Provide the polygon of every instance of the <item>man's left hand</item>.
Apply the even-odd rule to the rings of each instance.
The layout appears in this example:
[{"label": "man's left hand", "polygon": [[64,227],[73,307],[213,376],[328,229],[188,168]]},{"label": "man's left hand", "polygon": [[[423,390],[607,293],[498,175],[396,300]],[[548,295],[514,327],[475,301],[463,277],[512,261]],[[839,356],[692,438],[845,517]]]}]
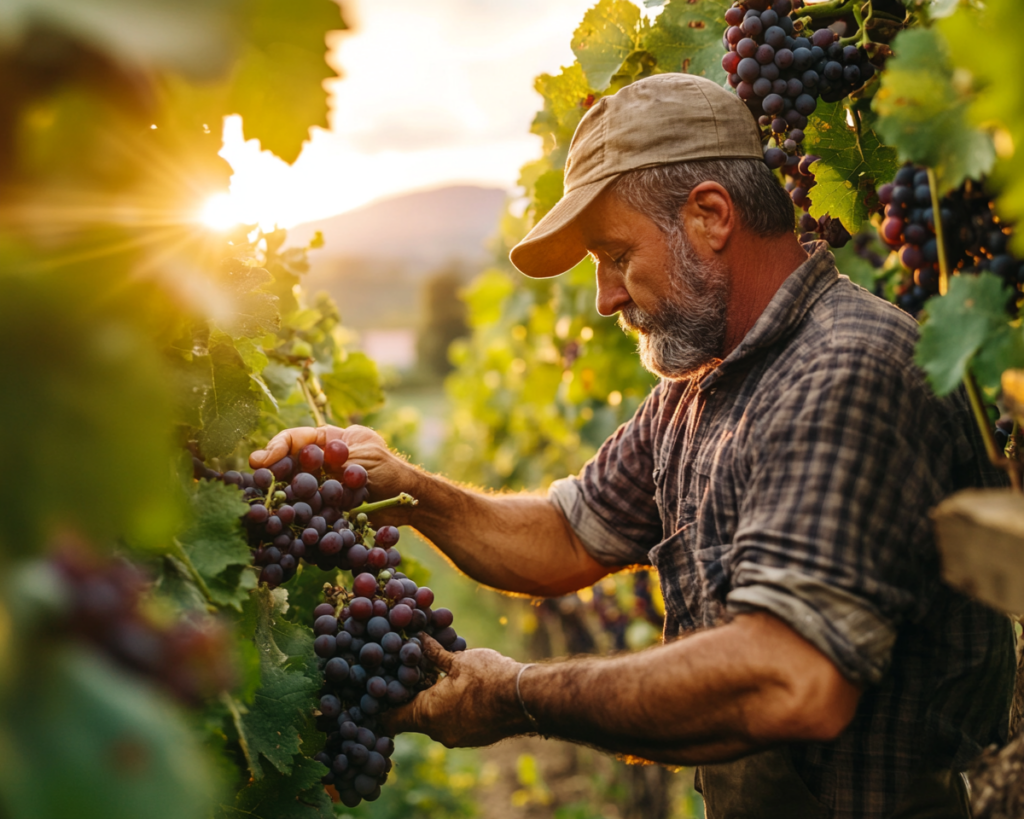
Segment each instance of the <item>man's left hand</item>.
[{"label": "man's left hand", "polygon": [[383,718],[385,726],[392,736],[408,731],[423,733],[449,747],[472,747],[489,745],[507,737],[529,732],[530,728],[519,705],[515,691],[515,683],[521,664],[490,649],[476,649],[455,653],[446,652],[433,638],[423,636],[424,654],[440,669],[446,673],[434,686],[418,694],[412,702],[386,713]]}]

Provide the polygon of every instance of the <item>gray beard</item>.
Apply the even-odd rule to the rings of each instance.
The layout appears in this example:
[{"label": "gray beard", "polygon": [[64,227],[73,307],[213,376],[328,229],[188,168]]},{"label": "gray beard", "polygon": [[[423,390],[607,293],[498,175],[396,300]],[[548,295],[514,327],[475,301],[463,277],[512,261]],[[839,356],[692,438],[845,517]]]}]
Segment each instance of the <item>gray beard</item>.
[{"label": "gray beard", "polygon": [[621,309],[618,322],[621,329],[639,332],[638,350],[643,367],[656,375],[671,380],[684,380],[690,378],[721,357],[724,346],[729,283],[725,272],[719,264],[703,260],[692,251],[681,225],[668,239],[672,251],[674,267],[671,273],[672,295],[655,314],[646,313],[633,304]]}]

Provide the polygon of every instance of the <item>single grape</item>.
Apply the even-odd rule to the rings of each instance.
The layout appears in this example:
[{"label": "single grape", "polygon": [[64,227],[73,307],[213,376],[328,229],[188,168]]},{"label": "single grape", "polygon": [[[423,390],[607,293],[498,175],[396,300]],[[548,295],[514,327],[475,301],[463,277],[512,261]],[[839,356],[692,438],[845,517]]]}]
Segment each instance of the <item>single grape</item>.
[{"label": "single grape", "polygon": [[314,633],[317,635],[329,634],[333,635],[337,633],[338,627],[338,622],[332,613],[330,614],[325,614],[317,618],[314,623]]},{"label": "single grape", "polygon": [[282,567],[276,563],[272,563],[264,567],[260,575],[260,581],[270,586],[277,586],[284,580],[284,573]]},{"label": "single grape", "polygon": [[315,607],[313,614],[315,618],[326,615],[334,615],[335,610],[334,606],[328,603],[321,603]]},{"label": "single grape", "polygon": [[383,660],[384,654],[383,650],[380,645],[374,642],[366,642],[359,651],[359,663],[365,668],[375,668],[379,666]]},{"label": "single grape", "polygon": [[246,520],[254,524],[264,524],[268,519],[269,513],[266,507],[262,504],[254,504],[250,506],[246,516]]},{"label": "single grape", "polygon": [[396,628],[403,629],[408,627],[413,622],[413,610],[408,606],[402,603],[398,603],[391,611],[389,615],[390,623]]},{"label": "single grape", "polygon": [[341,704],[339,699],[333,695],[329,694],[322,697],[320,701],[320,710],[324,717],[335,718],[341,713]]},{"label": "single grape", "polygon": [[310,444],[302,448],[299,454],[299,458],[300,466],[305,472],[319,474],[324,462],[324,452],[320,447],[315,444]]},{"label": "single grape", "polygon": [[263,468],[259,468],[253,474],[253,481],[255,486],[265,491],[270,488],[274,481],[274,475],[269,469]]},{"label": "single grape", "polygon": [[454,618],[452,612],[446,608],[439,608],[432,611],[431,622],[436,628],[441,629],[451,626]]},{"label": "single grape", "polygon": [[291,488],[296,498],[308,501],[312,499],[317,492],[319,484],[315,476],[308,473],[300,473],[293,478],[291,484]]},{"label": "single grape", "polygon": [[339,657],[335,657],[327,661],[325,668],[325,674],[328,680],[334,683],[339,684],[348,680],[349,676],[349,665],[345,660]]},{"label": "single grape", "polygon": [[384,635],[390,631],[390,624],[386,618],[378,616],[374,616],[367,622],[367,634],[370,639],[378,642]]},{"label": "single grape", "polygon": [[422,658],[422,651],[420,647],[413,643],[407,643],[399,650],[399,659],[404,665],[411,666],[418,666]]},{"label": "single grape", "polygon": [[324,634],[317,637],[314,641],[314,652],[320,657],[325,658],[329,658],[334,656],[337,646],[337,642],[334,636],[328,634]]},{"label": "single grape", "polygon": [[[393,631],[389,631],[381,638],[380,643],[385,653],[392,654],[397,654],[403,646],[403,640],[401,635]],[[392,619],[391,624],[395,625]]]},{"label": "single grape", "polygon": [[294,463],[290,457],[286,456],[268,468],[276,480],[281,481],[289,480],[295,468]]},{"label": "single grape", "polygon": [[366,485],[368,476],[365,468],[358,464],[349,464],[342,474],[341,482],[348,488],[354,490],[361,489]]},{"label": "single grape", "polygon": [[381,676],[373,676],[367,681],[366,690],[371,696],[378,699],[386,697],[388,684]]},{"label": "single grape", "polygon": [[363,573],[356,576],[353,582],[353,589],[356,594],[362,597],[371,597],[377,592],[377,580],[371,573]]}]

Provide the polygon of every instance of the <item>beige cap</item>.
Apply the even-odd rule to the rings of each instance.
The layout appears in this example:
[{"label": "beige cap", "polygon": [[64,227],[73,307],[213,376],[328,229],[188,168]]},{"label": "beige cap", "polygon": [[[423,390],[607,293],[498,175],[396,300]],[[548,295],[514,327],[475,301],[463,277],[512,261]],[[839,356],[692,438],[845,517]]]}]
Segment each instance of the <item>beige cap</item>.
[{"label": "beige cap", "polygon": [[764,157],[758,127],[746,105],[732,92],[703,77],[678,73],[666,73],[638,80],[613,95],[602,98],[585,114],[573,137],[565,167],[565,195],[510,252],[511,262],[526,275],[538,278],[560,275],[580,262],[587,254],[575,221],[590,203],[623,173],[636,169],[691,160]]}]

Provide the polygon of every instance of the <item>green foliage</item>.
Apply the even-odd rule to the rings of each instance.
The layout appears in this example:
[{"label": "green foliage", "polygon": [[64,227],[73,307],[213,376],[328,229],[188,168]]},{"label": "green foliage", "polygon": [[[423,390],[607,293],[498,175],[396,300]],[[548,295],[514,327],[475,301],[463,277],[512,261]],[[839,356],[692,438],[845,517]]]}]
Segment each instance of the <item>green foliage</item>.
[{"label": "green foliage", "polygon": [[676,71],[703,76],[718,81],[725,81],[724,72],[721,66],[722,50],[721,39],[726,27],[724,21],[724,12],[732,4],[727,0],[670,0],[652,27],[643,45],[657,62],[659,72],[672,72]]},{"label": "green foliage", "polygon": [[[5,399],[0,404],[0,425],[5,431],[5,454],[11,464],[0,477],[0,491],[19,513],[0,533],[1,554],[26,556],[44,547],[49,536],[72,520],[79,531],[98,538],[125,536],[137,543],[155,546],[178,513],[166,464],[171,452],[167,390],[160,376],[159,360],[135,319],[115,305],[98,312],[96,298],[72,279],[27,270],[28,263],[19,253],[0,250],[0,312],[0,342],[9,352],[0,368]],[[73,469],[73,491],[69,491],[68,474],[54,465]],[[111,383],[121,385],[117,390],[103,389]]]},{"label": "green foliage", "polygon": [[909,161],[929,166],[935,170],[940,189],[944,192],[959,186],[965,178],[979,179],[991,169],[995,154],[990,137],[968,124],[967,109],[970,99],[957,84],[945,40],[936,30],[911,29],[901,33],[893,42],[895,57],[890,60],[882,76],[881,87],[874,98],[873,107],[880,116],[877,129],[884,139],[897,150],[901,161]]},{"label": "green foliage", "polygon": [[937,395],[945,395],[957,387],[970,367],[983,386],[998,389],[1003,370],[1024,365],[1024,337],[1019,326],[1009,324],[1006,307],[1010,294],[999,277],[985,273],[978,276],[956,276],[951,279],[948,294],[930,299],[925,306],[928,318],[922,329],[916,355],[917,362],[926,372]]},{"label": "green foliage", "polygon": [[[877,204],[876,187],[892,179],[899,166],[894,150],[882,144],[872,127],[872,119],[869,113],[846,108],[842,103],[820,103],[805,132],[805,151],[822,157],[811,166],[816,182],[812,198],[811,215],[818,218],[827,214],[840,220],[851,233],[857,233],[869,216],[869,204]],[[848,124],[848,115],[854,120],[855,128]]]},{"label": "green foliage", "polygon": [[[1024,143],[1024,76],[1015,67],[1016,53],[1015,26],[1020,13],[1020,5],[1012,0],[989,0],[983,5],[975,7],[962,6],[956,14],[940,23],[939,29],[948,42],[952,61],[960,74],[968,71],[973,80],[974,96],[969,108],[969,117],[978,125],[995,130],[998,156],[993,169],[992,180],[1000,190],[999,211],[1007,219],[1020,222],[1024,214],[1024,153],[1019,149]],[[1013,249],[1018,256],[1024,256],[1024,235],[1018,232],[1013,239]]]},{"label": "green foliage", "polygon": [[243,5],[245,45],[230,80],[225,106],[230,112],[242,114],[247,138],[259,138],[263,149],[271,151],[289,163],[295,160],[311,126],[327,127],[328,104],[323,82],[336,76],[325,62],[325,32],[344,27],[337,4],[331,0],[304,0],[288,2],[281,0],[251,0]]},{"label": "green foliage", "polygon": [[[206,814],[219,790],[208,755],[194,736],[183,714],[160,696],[85,650],[65,649],[39,658],[26,670],[20,684],[6,691],[0,713],[0,788],[3,792],[5,815],[15,819],[76,816],[85,819],[136,819],[140,816],[169,819]],[[60,787],[54,787],[53,772],[60,771]]]},{"label": "green foliage", "polygon": [[603,91],[610,85],[612,78],[637,48],[641,38],[646,33],[647,25],[641,18],[639,8],[630,0],[600,0],[585,15],[572,40],[572,49],[590,86],[596,90]]}]

